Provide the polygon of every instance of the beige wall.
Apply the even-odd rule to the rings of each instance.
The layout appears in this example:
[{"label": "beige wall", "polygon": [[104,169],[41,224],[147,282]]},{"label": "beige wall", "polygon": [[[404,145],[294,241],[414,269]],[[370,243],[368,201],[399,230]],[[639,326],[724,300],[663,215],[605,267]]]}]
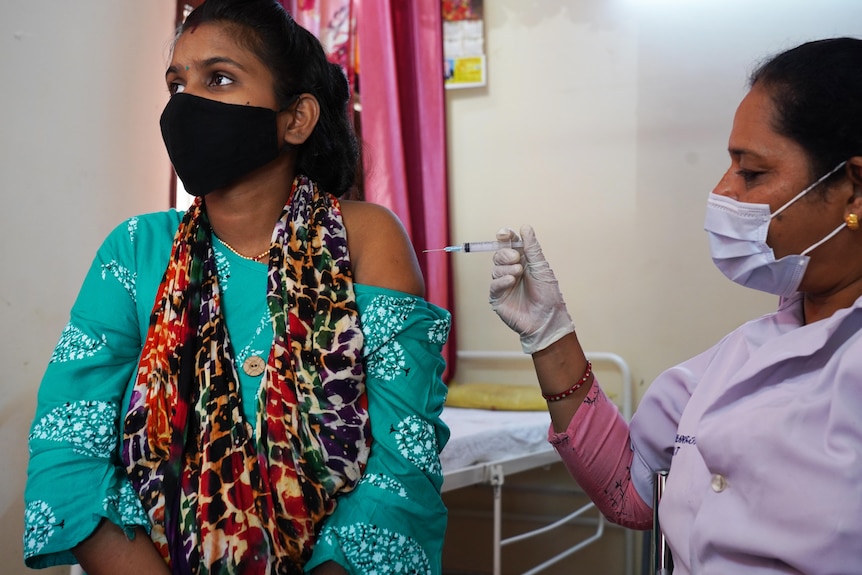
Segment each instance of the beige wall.
[{"label": "beige wall", "polygon": [[[856,0],[597,0],[484,0],[488,87],[447,92],[450,166],[451,236],[454,243],[492,239],[498,227],[532,224],[558,277],[582,342],[588,350],[617,352],[630,364],[638,398],[660,371],[709,347],[736,325],[775,308],[776,298],[744,289],[725,279],[711,264],[703,223],[706,197],[728,165],[726,146],[734,109],[745,92],[747,74],[760,58],[810,39],[836,35],[861,35],[862,4]],[[517,337],[505,328],[486,303],[491,254],[454,254],[456,335],[461,350],[520,350]],[[566,560],[550,572],[618,574],[622,547],[617,534]],[[455,381],[535,381],[529,362],[497,364],[462,359],[455,373]],[[476,497],[447,496],[455,505],[452,533],[489,534],[489,522],[477,526],[474,511],[485,508]],[[470,551],[470,539],[452,538],[448,550],[449,565],[467,569],[489,568]],[[516,572],[538,543],[503,552],[503,573]],[[559,510],[572,505],[560,500]],[[565,531],[549,538],[569,537]]]},{"label": "beige wall", "polygon": [[[803,41],[825,36],[859,34],[862,3],[852,0],[600,0],[484,0],[489,85],[485,88],[447,91],[450,165],[451,235],[453,242],[492,239],[498,227],[532,224],[559,279],[582,342],[588,350],[617,352],[629,361],[639,394],[662,369],[704,350],[739,323],[774,308],[776,299],[729,283],[711,263],[703,223],[706,197],[728,165],[726,144],[735,107],[745,92],[747,74],[760,58]],[[519,350],[518,338],[504,327],[486,303],[491,254],[454,254],[458,348],[468,350]],[[491,371],[473,361],[460,361],[456,381],[530,378],[530,372]]]},{"label": "beige wall", "polygon": [[[627,358],[641,390],[661,369],[703,349],[740,322],[773,306],[772,298],[755,295],[724,281],[709,261],[702,225],[704,198],[727,164],[724,149],[733,109],[743,93],[745,73],[757,57],[815,36],[855,33],[862,18],[862,4],[854,0],[619,0],[485,0],[489,87],[448,93],[453,240],[490,240],[498,226],[533,223],[557,272],[585,345],[591,350],[614,351]],[[173,0],[4,0],[0,5],[0,72],[5,81],[0,112],[0,191],[7,207],[0,214],[3,273],[0,277],[0,357],[7,373],[0,397],[0,548],[4,574],[21,575],[22,494],[27,453],[26,440],[38,383],[96,247],[113,226],[129,215],[167,207],[168,166],[158,132],[158,116],[166,96],[162,81],[174,13]],[[455,256],[458,338],[461,349],[518,350],[517,342],[487,307],[488,254]],[[463,361],[457,378],[504,378],[502,372],[478,375]]]},{"label": "beige wall", "polygon": [[5,79],[0,108],[0,190],[5,208],[0,213],[0,243],[3,247],[0,281],[0,356],[5,374],[0,402],[0,571],[8,575],[27,573],[22,560],[23,490],[27,457],[26,438],[34,407],[37,386],[95,250],[105,235],[126,216],[168,207],[169,165],[159,136],[158,117],[167,95],[162,81],[176,4],[172,0],[4,0],[0,5],[0,77]]}]

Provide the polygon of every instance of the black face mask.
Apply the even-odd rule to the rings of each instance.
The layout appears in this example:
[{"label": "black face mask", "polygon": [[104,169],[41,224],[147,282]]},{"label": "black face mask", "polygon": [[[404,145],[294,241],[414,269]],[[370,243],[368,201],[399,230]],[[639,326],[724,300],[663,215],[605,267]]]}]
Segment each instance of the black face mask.
[{"label": "black face mask", "polygon": [[161,116],[160,123],[163,138],[171,161],[186,190],[196,196],[203,196],[213,191],[224,187],[272,161],[278,156],[280,151],[277,132],[276,112],[270,109],[245,105],[227,104],[188,94],[178,93],[171,97]]}]

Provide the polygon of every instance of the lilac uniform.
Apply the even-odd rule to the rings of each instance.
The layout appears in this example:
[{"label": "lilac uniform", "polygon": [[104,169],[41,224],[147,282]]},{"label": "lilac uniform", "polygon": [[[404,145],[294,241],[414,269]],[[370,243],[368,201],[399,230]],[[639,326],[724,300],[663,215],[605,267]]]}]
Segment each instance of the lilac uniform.
[{"label": "lilac uniform", "polygon": [[629,427],[596,383],[564,433],[548,435],[572,474],[611,520],[635,528],[650,528],[654,472],[670,469],[658,516],[674,557],[674,575],[746,573],[862,574],[862,298],[824,320],[803,326],[800,294],[782,303],[777,311],[742,325],[707,351],[661,374],[648,389]]}]

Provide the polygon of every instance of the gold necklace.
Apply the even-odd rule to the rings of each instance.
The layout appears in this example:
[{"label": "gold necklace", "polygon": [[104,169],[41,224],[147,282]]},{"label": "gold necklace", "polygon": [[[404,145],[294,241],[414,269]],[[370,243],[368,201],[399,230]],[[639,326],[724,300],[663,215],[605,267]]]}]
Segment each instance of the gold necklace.
[{"label": "gold necklace", "polygon": [[270,249],[269,248],[260,254],[253,257],[244,255],[239,252],[229,244],[218,236],[217,236],[213,230],[212,234],[220,243],[230,251],[236,255],[246,260],[258,262],[270,253]]}]

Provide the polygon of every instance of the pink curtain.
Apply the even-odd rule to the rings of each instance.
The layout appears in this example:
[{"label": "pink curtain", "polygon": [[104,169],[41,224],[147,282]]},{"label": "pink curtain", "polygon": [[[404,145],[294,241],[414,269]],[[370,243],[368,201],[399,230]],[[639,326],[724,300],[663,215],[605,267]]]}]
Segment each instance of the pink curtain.
[{"label": "pink curtain", "polygon": [[[280,0],[296,21],[319,37],[331,59],[344,67],[352,86],[358,72],[365,200],[389,207],[403,222],[416,250],[425,279],[427,300],[445,309],[453,310],[454,306],[449,257],[441,252],[425,254],[421,250],[448,245],[448,202],[441,2],[429,0]],[[443,351],[448,365],[443,379],[449,381],[455,369],[456,347],[454,325],[449,342]]]},{"label": "pink curtain", "polygon": [[355,54],[356,36],[353,0],[280,0],[285,9],[293,16],[294,20],[314,34],[322,42],[330,61],[340,64],[345,71],[352,87],[355,73]]},{"label": "pink curtain", "polygon": [[[441,252],[423,254],[421,250],[448,245],[448,203],[441,3],[429,0],[354,0],[359,41],[359,76],[366,199],[391,208],[404,223],[416,249],[425,278],[427,300],[450,311],[454,307],[449,257]],[[449,380],[454,372],[456,347],[453,328],[445,353],[447,369],[444,379]]]}]

